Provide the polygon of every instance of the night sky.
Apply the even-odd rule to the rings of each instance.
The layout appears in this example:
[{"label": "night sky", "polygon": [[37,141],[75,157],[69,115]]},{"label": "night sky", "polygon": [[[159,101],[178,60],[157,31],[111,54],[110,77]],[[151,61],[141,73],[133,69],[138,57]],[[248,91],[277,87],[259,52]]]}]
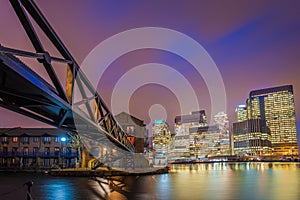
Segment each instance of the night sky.
[{"label": "night sky", "polygon": [[[45,1],[37,0],[37,4],[63,41],[78,63],[82,63],[89,53],[101,42],[121,32],[132,29],[146,27],[159,27],[177,31],[197,41],[206,51],[217,66],[224,83],[226,95],[226,111],[232,124],[236,119],[234,110],[238,104],[244,104],[251,90],[290,84],[294,85],[297,125],[300,126],[300,29],[300,0],[281,1],[272,0],[268,1],[259,0],[255,1],[232,0],[220,1],[175,1],[171,0],[159,1],[138,1],[57,0]],[[129,52],[120,56],[106,68],[97,86],[98,91],[108,106],[112,107],[111,103],[113,91],[121,77],[137,66],[149,63],[159,63],[170,67],[175,70],[189,82],[197,97],[200,109],[204,109],[210,119],[212,106],[208,86],[203,78],[193,67],[189,62],[175,53],[157,49],[146,48]],[[168,122],[173,126],[174,116],[182,114],[179,105],[185,103],[180,101],[177,96],[188,98],[183,92],[175,93],[173,89],[158,83],[140,84],[130,97],[128,108],[131,114],[143,120],[148,124],[155,118],[166,117]],[[20,23],[8,1],[0,1],[0,42],[3,46],[25,50],[34,51]],[[45,126],[44,124],[4,109],[0,107],[0,127],[36,127]],[[173,76],[162,73],[163,80],[175,86],[181,85]],[[127,45],[125,40],[112,46],[106,52],[113,51]],[[140,73],[137,79],[143,80],[159,74]],[[53,48],[42,34],[41,37],[46,47],[51,52]],[[59,66],[58,73],[62,80],[65,75],[65,68]],[[152,109],[160,112],[154,113],[151,119],[149,112],[150,107],[156,104]],[[46,76],[44,71],[35,66],[36,71],[42,76]],[[133,38],[131,42],[135,39],[143,39],[142,34],[137,38]],[[187,53],[192,49],[183,49]],[[95,73],[97,68],[102,66],[95,66]]]}]

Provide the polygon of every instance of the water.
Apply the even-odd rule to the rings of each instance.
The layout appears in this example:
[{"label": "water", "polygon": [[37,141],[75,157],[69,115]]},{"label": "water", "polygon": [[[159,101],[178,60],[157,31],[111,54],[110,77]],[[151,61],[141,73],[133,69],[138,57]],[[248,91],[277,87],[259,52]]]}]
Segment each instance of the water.
[{"label": "water", "polygon": [[34,184],[31,192],[34,200],[40,199],[47,200],[102,199],[152,199],[160,199],[191,200],[195,199],[212,200],[245,200],[249,199],[270,200],[300,200],[300,163],[211,163],[209,164],[171,165],[171,171],[169,174],[155,175],[153,176],[127,177],[122,181],[127,185],[111,186],[104,184],[104,188],[108,193],[106,194],[96,181],[86,177],[55,177],[48,175],[43,175],[36,173],[0,173],[0,200],[6,200],[25,199],[26,195],[26,187],[22,185],[29,180],[33,180]]}]

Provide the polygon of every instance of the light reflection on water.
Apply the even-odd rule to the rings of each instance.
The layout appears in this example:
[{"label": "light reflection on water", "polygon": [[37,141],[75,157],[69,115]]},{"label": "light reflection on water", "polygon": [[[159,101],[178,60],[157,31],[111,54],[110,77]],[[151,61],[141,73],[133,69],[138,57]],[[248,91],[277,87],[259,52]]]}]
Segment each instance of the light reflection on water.
[{"label": "light reflection on water", "polygon": [[[23,186],[24,183],[30,180],[34,183],[31,190],[31,194],[34,200],[71,200],[94,199],[104,199],[105,195],[104,191],[99,189],[98,183],[93,180],[89,178],[83,177],[55,177],[48,175],[43,175],[36,173],[8,173],[0,172],[0,200],[10,200],[25,199],[26,195],[26,186]],[[105,187],[108,189],[108,186]]]},{"label": "light reflection on water", "polygon": [[182,164],[170,165],[170,173],[166,174],[149,176],[138,176],[126,177],[123,181],[127,186],[111,188],[111,192],[106,185],[106,189],[109,193],[107,197],[96,181],[83,177],[55,177],[36,174],[10,173],[12,174],[0,173],[0,199],[24,199],[26,192],[26,188],[21,185],[29,180],[33,180],[32,195],[34,200],[41,199],[49,200],[80,199],[135,199],[173,199],[177,200],[194,199],[231,200],[248,199],[279,200],[283,199],[296,200],[300,200],[300,163],[256,163],[220,163],[198,164]]},{"label": "light reflection on water", "polygon": [[300,183],[300,163],[256,163],[215,163],[207,164],[185,165],[173,165],[171,166],[173,173],[170,174],[172,184],[170,187],[164,188],[172,191],[172,196],[165,196],[166,199],[250,199],[268,199],[272,200],[281,199],[300,199],[300,193],[299,189]]}]

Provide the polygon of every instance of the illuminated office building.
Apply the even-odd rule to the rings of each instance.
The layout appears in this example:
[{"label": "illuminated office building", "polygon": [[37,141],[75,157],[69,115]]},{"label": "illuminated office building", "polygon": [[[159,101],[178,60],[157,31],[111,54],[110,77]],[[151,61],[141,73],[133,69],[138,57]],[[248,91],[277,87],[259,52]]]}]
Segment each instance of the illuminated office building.
[{"label": "illuminated office building", "polygon": [[270,130],[266,125],[266,124],[265,120],[261,119],[248,119],[250,120],[245,120],[241,122],[239,122],[233,123],[234,150],[235,155],[248,155],[257,156],[266,155],[270,155],[272,151],[270,138],[271,140]]},{"label": "illuminated office building", "polygon": [[259,90],[251,91],[247,100],[247,114],[249,119],[260,119],[265,120],[266,126],[270,129],[272,146],[274,154],[285,155],[298,154],[296,127],[295,111],[293,89],[292,85],[285,85],[285,86],[263,89]]},{"label": "illuminated office building", "polygon": [[223,155],[228,154],[230,154],[230,141],[229,126],[229,122],[227,114],[223,112],[218,112],[214,117],[214,124],[217,125],[220,131],[219,134],[219,140],[216,144],[220,144],[219,153]]},{"label": "illuminated office building", "polygon": [[183,159],[194,159],[212,156],[219,155],[226,155],[230,154],[229,122],[227,115],[223,112],[217,113],[214,117],[214,124],[210,125],[207,124],[206,116],[204,110],[201,111],[193,112],[190,115],[178,116],[175,119],[175,131],[174,148],[172,151],[172,158]]},{"label": "illuminated office building", "polygon": [[173,147],[171,151],[170,158],[171,159],[189,159],[190,157],[190,129],[193,128],[203,127],[207,126],[207,120],[206,115],[204,110],[199,110],[201,111],[195,111],[191,113],[188,115],[176,116],[175,119],[175,135],[173,143]]},{"label": "illuminated office building", "polygon": [[220,155],[229,155],[230,153],[229,135],[227,134],[222,134],[222,131],[218,125],[209,125],[211,126],[201,127],[194,127],[190,128],[190,158],[201,158]]},{"label": "illuminated office building", "polygon": [[229,122],[227,114],[223,112],[220,112],[216,114],[213,119],[214,119],[214,124],[218,126],[220,130],[220,133],[224,134],[222,135],[227,135],[229,138]]},{"label": "illuminated office building", "polygon": [[239,122],[247,120],[247,109],[246,105],[239,105],[236,109],[235,111],[237,116],[237,122]]},{"label": "illuminated office building", "polygon": [[189,129],[190,137],[190,156],[193,160],[193,158],[200,158],[219,155],[226,155],[230,154],[230,148],[229,127],[229,123],[227,115],[223,112],[218,112],[214,117],[214,124],[206,126],[192,127]]},{"label": "illuminated office building", "polygon": [[152,137],[153,151],[155,152],[154,157],[153,164],[158,165],[168,164],[167,163],[167,156],[169,151],[171,139],[171,136],[169,126],[165,121],[161,120],[155,120],[155,122],[152,127]]}]

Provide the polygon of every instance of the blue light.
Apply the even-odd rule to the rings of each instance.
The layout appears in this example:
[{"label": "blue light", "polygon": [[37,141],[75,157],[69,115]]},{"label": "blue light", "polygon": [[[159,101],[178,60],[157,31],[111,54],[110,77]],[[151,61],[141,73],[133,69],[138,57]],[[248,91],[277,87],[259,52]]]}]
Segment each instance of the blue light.
[{"label": "blue light", "polygon": [[63,136],[61,139],[62,142],[65,142],[66,140],[65,136],[64,138]]},{"label": "blue light", "polygon": [[247,106],[245,105],[238,105],[239,108],[245,108]]},{"label": "blue light", "polygon": [[155,120],[155,123],[158,124],[162,124],[163,122],[163,120]]}]

